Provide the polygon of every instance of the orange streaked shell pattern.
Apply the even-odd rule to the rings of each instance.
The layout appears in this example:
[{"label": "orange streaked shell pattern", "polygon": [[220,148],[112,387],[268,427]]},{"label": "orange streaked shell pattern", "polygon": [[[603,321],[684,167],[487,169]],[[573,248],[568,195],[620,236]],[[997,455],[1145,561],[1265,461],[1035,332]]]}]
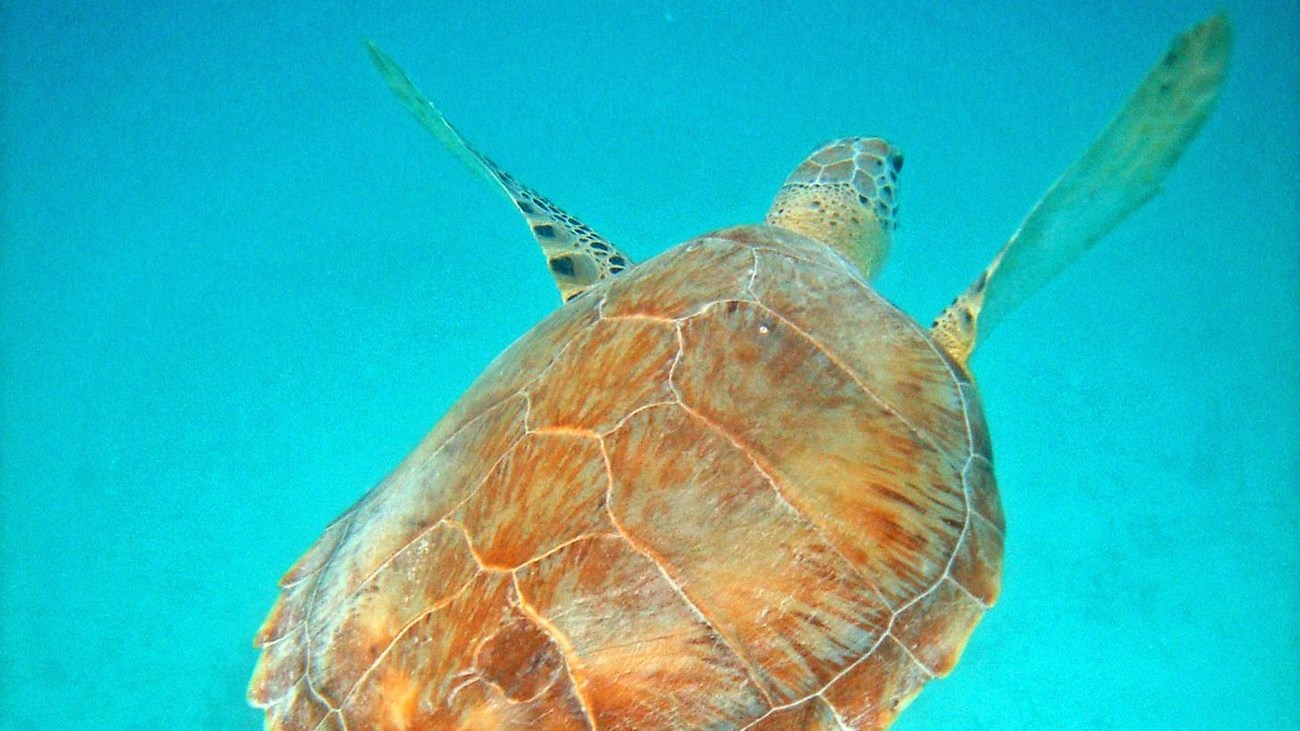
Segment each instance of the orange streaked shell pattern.
[{"label": "orange streaked shell pattern", "polygon": [[336,521],[284,577],[279,600],[256,638],[263,652],[249,690],[250,701],[267,711],[267,729],[873,729],[886,727],[927,680],[951,670],[976,623],[998,595],[1004,529],[984,420],[973,384],[916,323],[879,297],[842,259],[818,243],[772,226],[733,228],[687,242],[570,302],[507,349],[396,471]]}]

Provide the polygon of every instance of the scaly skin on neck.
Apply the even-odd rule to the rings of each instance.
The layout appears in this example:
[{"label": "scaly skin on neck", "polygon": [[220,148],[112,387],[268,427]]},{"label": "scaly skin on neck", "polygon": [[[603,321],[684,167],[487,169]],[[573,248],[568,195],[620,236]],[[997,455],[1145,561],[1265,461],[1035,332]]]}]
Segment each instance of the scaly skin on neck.
[{"label": "scaly skin on neck", "polygon": [[779,191],[766,218],[767,223],[810,237],[831,247],[856,266],[869,281],[877,275],[888,255],[897,214],[898,174],[902,166],[903,157],[883,139],[851,137],[831,142],[818,149],[789,176]]}]

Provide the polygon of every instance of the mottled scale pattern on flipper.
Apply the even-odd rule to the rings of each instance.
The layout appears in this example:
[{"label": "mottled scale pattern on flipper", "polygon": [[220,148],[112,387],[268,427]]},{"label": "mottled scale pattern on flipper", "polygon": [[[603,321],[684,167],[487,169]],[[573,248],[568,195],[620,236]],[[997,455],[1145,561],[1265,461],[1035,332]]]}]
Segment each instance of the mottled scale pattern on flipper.
[{"label": "mottled scale pattern on flipper", "polygon": [[502,186],[523,215],[547,259],[548,267],[566,302],[574,299],[595,284],[620,274],[632,265],[630,258],[587,225],[523,184],[495,163],[482,156],[482,161]]},{"label": "mottled scale pattern on flipper", "polygon": [[590,287],[618,274],[633,264],[629,258],[588,226],[543,197],[477,150],[441,113],[388,54],[374,44],[367,42],[371,58],[394,92],[422,125],[477,176],[496,182],[524,216],[548,261],[548,266],[565,302],[575,299]]},{"label": "mottled scale pattern on flipper", "polygon": [[[286,577],[284,594],[263,635],[268,644],[250,697],[268,708],[271,729],[296,728],[308,718],[350,728],[839,728],[875,728],[951,661],[997,586],[1002,521],[982,427],[903,411],[898,400],[946,387],[936,402],[963,403],[967,384],[959,370],[918,385],[911,381],[951,366],[923,340],[908,341],[907,319],[882,303],[837,256],[801,237],[760,227],[722,231],[688,243],[568,304],[502,355],[407,461],[339,521]],[[889,329],[878,348],[910,350],[907,377],[888,378],[889,359],[852,349],[869,326]],[[788,294],[775,278],[788,275],[790,286],[825,286],[825,300]],[[970,600],[954,623],[927,613]]]}]

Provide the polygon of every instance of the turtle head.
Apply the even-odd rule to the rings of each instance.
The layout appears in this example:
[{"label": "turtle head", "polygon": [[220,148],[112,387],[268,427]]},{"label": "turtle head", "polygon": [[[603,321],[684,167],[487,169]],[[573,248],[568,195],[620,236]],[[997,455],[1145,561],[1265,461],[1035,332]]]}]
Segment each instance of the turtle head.
[{"label": "turtle head", "polygon": [[903,163],[903,156],[882,138],[847,137],[822,145],[790,174],[780,189],[766,217],[766,223],[811,237],[831,247],[857,266],[868,279],[875,278],[888,255],[896,222],[899,174]]}]

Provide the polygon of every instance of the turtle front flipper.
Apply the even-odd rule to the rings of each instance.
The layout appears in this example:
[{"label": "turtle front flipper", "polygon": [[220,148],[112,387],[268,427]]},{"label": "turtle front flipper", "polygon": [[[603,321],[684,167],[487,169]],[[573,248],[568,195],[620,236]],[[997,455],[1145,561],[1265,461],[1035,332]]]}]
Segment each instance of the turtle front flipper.
[{"label": "turtle front flipper", "polygon": [[370,56],[394,93],[435,137],[476,175],[499,185],[525,217],[548,262],[549,267],[564,300],[569,301],[597,282],[615,275],[632,265],[632,261],[612,244],[589,227],[522,183],[477,150],[457,132],[432,103],[418,90],[405,73],[382,49],[367,40]]},{"label": "turtle front flipper", "polygon": [[1230,46],[1230,32],[1227,17],[1219,13],[1180,35],[1099,138],[1058,179],[979,278],[942,313],[934,325],[933,336],[962,364],[1005,316],[1022,303],[1153,196],[1214,107],[1225,75]]}]

